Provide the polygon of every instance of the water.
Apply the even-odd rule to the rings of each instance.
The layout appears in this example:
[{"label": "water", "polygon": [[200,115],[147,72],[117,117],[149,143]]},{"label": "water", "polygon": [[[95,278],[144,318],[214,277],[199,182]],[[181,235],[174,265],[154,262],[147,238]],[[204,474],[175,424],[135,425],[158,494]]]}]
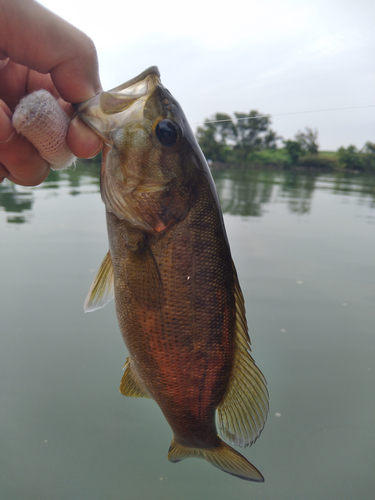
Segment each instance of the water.
[{"label": "water", "polygon": [[270,415],[260,439],[243,453],[267,478],[264,484],[248,483],[227,475],[200,460],[187,460],[173,465],[166,460],[172,434],[155,402],[121,397],[118,389],[127,352],[118,330],[113,303],[94,313],[84,314],[81,306],[96,271],[107,250],[104,212],[99,193],[98,166],[86,162],[73,171],[53,174],[42,186],[30,189],[0,184],[0,343],[0,500],[156,500],[229,499],[373,500],[375,490],[375,177],[234,170],[215,174],[229,238],[245,298],[254,357],[267,378],[271,399]]}]

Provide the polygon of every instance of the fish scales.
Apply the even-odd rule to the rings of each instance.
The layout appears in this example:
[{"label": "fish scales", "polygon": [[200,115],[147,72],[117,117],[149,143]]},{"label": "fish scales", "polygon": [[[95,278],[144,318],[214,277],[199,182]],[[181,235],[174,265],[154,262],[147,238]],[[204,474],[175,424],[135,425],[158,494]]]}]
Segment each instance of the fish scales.
[{"label": "fish scales", "polygon": [[263,481],[263,477],[257,469],[219,437],[214,416],[217,412],[221,434],[230,442],[246,446],[256,439],[263,428],[268,408],[268,395],[264,378],[251,357],[242,295],[233,263],[215,187],[209,169],[178,103],[161,84],[157,68],[151,68],[126,84],[78,106],[79,116],[103,137],[108,146],[103,156],[101,190],[106,209],[109,244],[109,251],[89,292],[85,307],[90,311],[103,306],[114,295],[119,326],[129,352],[120,389],[123,395],[155,399],[174,433],[168,457],[173,462],[189,457],[203,458],[226,472],[248,480]]},{"label": "fish scales", "polygon": [[[212,443],[216,442],[217,436],[212,424],[215,410],[222,398],[229,378],[233,346],[231,335],[234,323],[233,279],[231,273],[222,271],[228,268],[229,255],[226,244],[221,244],[216,234],[221,224],[215,206],[211,204],[210,211],[215,213],[207,215],[207,211],[195,210],[190,212],[186,219],[158,239],[155,243],[144,248],[141,256],[118,244],[117,238],[126,239],[127,223],[109,215],[110,241],[116,240],[111,246],[119,249],[110,253],[116,255],[114,266],[116,308],[125,342],[134,361],[133,367],[149,392],[162,409],[173,430],[183,438],[184,434],[197,436],[201,428],[213,430]],[[112,219],[117,226],[116,230],[112,230]],[[206,214],[203,221],[200,213]],[[211,265],[207,265],[207,254]],[[203,444],[207,443],[207,435]]]}]

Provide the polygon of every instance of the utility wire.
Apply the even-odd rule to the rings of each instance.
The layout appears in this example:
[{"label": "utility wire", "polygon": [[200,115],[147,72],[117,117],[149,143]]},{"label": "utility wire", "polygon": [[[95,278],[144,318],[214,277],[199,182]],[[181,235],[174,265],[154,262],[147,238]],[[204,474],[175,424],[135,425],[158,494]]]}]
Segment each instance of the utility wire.
[{"label": "utility wire", "polygon": [[[237,121],[244,120],[251,120],[263,118],[269,118],[279,116],[284,116],[293,115],[314,113],[334,111],[348,110],[357,109],[370,108],[374,108],[375,105],[366,105],[362,106],[343,107],[337,108],[330,108],[315,110],[298,111],[294,112],[281,113],[273,114],[259,115],[252,117],[247,117],[237,118]],[[197,122],[190,124],[193,125],[206,124],[213,123],[228,122],[233,120],[231,119],[224,119],[222,120],[206,120],[203,122]]]}]

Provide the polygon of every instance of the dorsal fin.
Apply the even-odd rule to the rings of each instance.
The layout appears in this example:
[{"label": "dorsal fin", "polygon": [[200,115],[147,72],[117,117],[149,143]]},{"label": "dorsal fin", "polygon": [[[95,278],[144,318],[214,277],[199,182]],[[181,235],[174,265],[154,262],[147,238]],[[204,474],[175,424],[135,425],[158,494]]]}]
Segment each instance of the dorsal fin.
[{"label": "dorsal fin", "polygon": [[152,399],[152,398],[143,386],[136,374],[132,368],[130,358],[128,357],[125,363],[124,368],[125,371],[122,378],[120,386],[120,391],[122,395],[130,397],[141,397],[145,398]]},{"label": "dorsal fin", "polygon": [[236,319],[235,330],[235,352],[232,370],[227,390],[218,408],[218,423],[221,433],[226,440],[233,444],[245,447],[251,445],[260,434],[264,426],[269,408],[268,399],[268,392],[265,379],[250,354],[251,349],[246,320],[244,301],[233,262],[232,264],[235,286]]},{"label": "dorsal fin", "polygon": [[113,268],[109,250],[102,262],[95,278],[90,288],[84,304],[84,312],[90,312],[103,307],[114,297],[114,285]]}]

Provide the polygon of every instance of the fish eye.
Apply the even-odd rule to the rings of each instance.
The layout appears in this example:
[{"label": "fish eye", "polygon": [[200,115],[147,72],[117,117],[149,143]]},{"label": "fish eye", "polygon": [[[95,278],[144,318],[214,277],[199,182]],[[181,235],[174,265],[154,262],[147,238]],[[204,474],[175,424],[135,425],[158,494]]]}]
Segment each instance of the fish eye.
[{"label": "fish eye", "polygon": [[158,139],[162,145],[167,146],[172,146],[176,144],[180,136],[180,132],[179,128],[176,123],[169,119],[165,119],[158,122],[155,128],[155,133]]}]

